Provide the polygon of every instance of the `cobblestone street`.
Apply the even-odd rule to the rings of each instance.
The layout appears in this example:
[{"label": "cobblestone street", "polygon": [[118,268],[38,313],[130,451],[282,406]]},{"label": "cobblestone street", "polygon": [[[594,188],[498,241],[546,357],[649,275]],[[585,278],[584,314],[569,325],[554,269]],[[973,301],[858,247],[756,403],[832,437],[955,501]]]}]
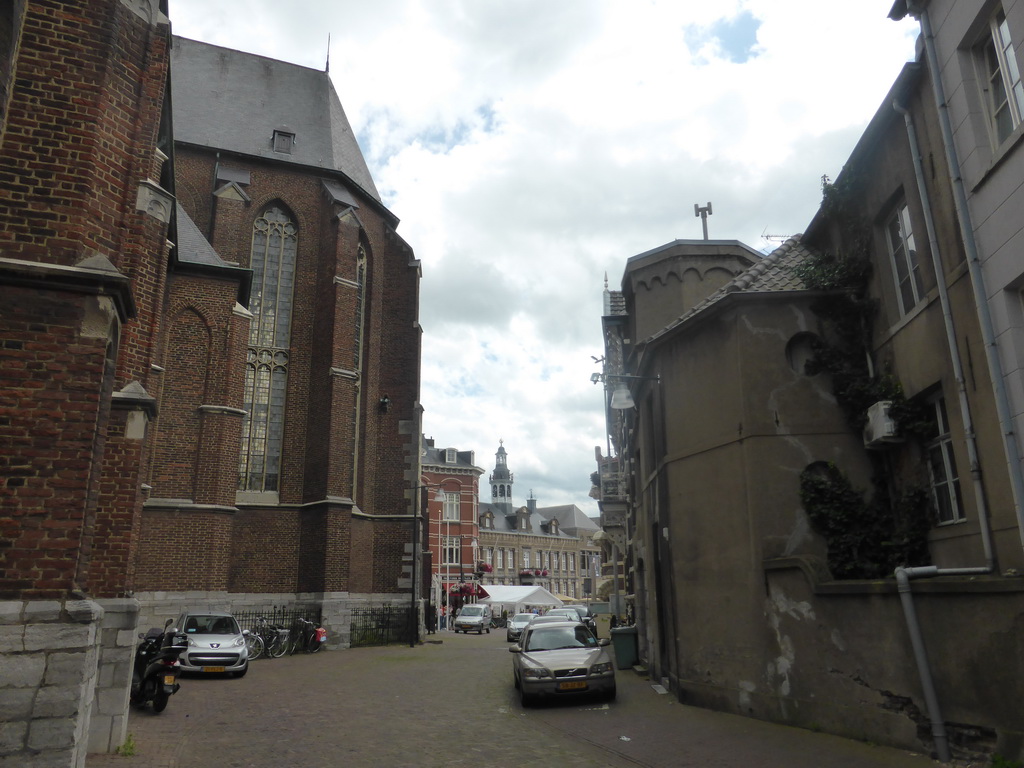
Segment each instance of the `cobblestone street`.
[{"label": "cobblestone street", "polygon": [[439,632],[425,646],[356,649],[257,661],[242,680],[187,677],[163,714],[132,711],[129,729],[135,743],[134,756],[91,755],[86,768],[308,768],[344,766],[577,766],[581,767],[660,766],[718,768],[934,768],[938,764],[922,756],[680,705],[671,695],[658,694],[648,681],[630,670],[618,672],[619,699],[611,705],[587,701],[564,702],[523,710],[511,684],[510,661],[503,630],[478,637]]}]

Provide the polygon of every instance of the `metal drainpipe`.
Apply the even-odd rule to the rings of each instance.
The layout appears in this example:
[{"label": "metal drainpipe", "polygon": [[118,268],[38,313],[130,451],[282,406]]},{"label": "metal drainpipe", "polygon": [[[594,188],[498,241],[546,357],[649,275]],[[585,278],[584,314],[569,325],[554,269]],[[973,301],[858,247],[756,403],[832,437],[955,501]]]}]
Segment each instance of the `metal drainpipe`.
[{"label": "metal drainpipe", "polygon": [[906,11],[919,20],[939,116],[944,148],[954,194],[955,204],[966,253],[986,354],[989,372],[994,392],[994,397],[1003,436],[1015,511],[1021,543],[1024,548],[1024,481],[1005,381],[996,341],[986,287],[977,248],[972,221],[953,137],[952,127],[942,83],[931,23],[927,10],[909,0]]},{"label": "metal drainpipe", "polygon": [[980,462],[978,457],[975,428],[968,400],[961,358],[956,343],[956,333],[941,261],[939,242],[936,234],[930,200],[925,182],[923,164],[912,116],[898,101],[893,101],[893,109],[904,117],[908,139],[914,164],[915,176],[922,205],[946,334],[947,345],[957,386],[959,406],[964,425],[965,439],[986,564],[989,570],[997,570],[992,540],[990,518],[981,478]]},{"label": "metal drainpipe", "polygon": [[935,566],[909,568],[897,567],[894,572],[909,634],[911,641],[928,712],[938,760],[943,763],[949,762],[950,756],[947,732],[935,689],[922,632],[917,616],[909,579],[950,575],[983,575],[991,572],[989,568],[940,569]]}]

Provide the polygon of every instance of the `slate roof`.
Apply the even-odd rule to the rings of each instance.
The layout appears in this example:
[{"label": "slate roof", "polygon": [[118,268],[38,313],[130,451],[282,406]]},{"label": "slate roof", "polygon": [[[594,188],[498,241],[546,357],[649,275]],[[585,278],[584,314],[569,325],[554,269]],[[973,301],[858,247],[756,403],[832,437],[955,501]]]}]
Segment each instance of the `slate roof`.
[{"label": "slate roof", "polygon": [[221,258],[203,235],[180,203],[176,203],[177,229],[177,260],[182,263],[199,264],[210,266],[223,267],[237,266],[225,261]]},{"label": "slate roof", "polygon": [[[379,202],[380,197],[328,73],[264,57],[175,36],[171,54],[174,130],[176,141],[254,156],[339,171]],[[278,129],[294,132],[295,140],[291,153],[275,152],[272,147],[273,132]]]},{"label": "slate roof", "polygon": [[[544,528],[550,520],[537,511],[529,513],[530,530],[525,531],[516,529],[515,525],[517,518],[516,512],[525,507],[513,508],[513,513],[509,514],[500,506],[492,503],[480,502],[478,506],[480,516],[489,511],[494,515],[494,533],[516,534],[531,536],[546,536],[563,539],[568,538],[577,538],[577,536],[562,529],[560,520],[558,534],[552,534]],[[493,531],[481,528],[481,533]]]},{"label": "slate roof", "polygon": [[575,505],[561,505],[549,507],[538,508],[537,512],[548,520],[554,518],[558,520],[560,530],[575,535],[579,530],[590,531],[599,531],[599,525]]},{"label": "slate roof", "polygon": [[794,268],[813,255],[813,251],[802,243],[802,235],[795,235],[786,241],[770,254],[761,259],[721,288],[694,306],[670,324],[641,342],[645,344],[657,340],[687,321],[708,311],[731,295],[738,293],[757,293],[766,294],[806,290],[802,282],[795,273]]}]

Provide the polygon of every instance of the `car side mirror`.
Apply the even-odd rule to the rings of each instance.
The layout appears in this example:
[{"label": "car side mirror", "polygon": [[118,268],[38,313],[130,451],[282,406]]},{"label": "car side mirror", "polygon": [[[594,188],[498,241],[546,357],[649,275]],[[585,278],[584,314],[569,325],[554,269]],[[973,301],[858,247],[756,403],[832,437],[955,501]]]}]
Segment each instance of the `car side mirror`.
[{"label": "car side mirror", "polygon": [[598,641],[598,645],[601,646],[606,646],[610,645],[610,639],[606,638],[600,638]]},{"label": "car side mirror", "polygon": [[509,647],[509,652],[514,654],[515,653],[521,653],[522,650],[520,646],[516,644]]}]

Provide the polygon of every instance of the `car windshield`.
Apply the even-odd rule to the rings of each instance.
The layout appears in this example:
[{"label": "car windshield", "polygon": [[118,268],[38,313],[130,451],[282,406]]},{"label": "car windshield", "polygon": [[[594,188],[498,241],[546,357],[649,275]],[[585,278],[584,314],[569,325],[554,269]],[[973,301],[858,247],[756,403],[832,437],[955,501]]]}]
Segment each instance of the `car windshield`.
[{"label": "car windshield", "polygon": [[575,610],[569,609],[552,609],[547,615],[551,615],[564,616],[572,620],[578,619],[579,615]]},{"label": "car windshield", "polygon": [[479,616],[483,615],[484,611],[483,607],[475,606],[467,606],[462,609],[459,615],[466,616]]},{"label": "car windshield", "polygon": [[534,614],[526,613],[521,613],[514,616],[512,620],[515,623],[526,623],[534,618]]},{"label": "car windshield", "polygon": [[529,651],[545,651],[578,648],[596,647],[598,643],[593,634],[582,625],[574,627],[545,627],[534,629],[528,636],[524,650]]},{"label": "car windshield", "polygon": [[240,634],[240,630],[237,623],[233,617],[229,616],[205,615],[189,615],[185,622],[184,631],[188,634],[207,634],[230,635]]}]

